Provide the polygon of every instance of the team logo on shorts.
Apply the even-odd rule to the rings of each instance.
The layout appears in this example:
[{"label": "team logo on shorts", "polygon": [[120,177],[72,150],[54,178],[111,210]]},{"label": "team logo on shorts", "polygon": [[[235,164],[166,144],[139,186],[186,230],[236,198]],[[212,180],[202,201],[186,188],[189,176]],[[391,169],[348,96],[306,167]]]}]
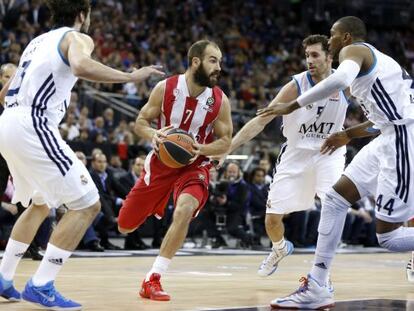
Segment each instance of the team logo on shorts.
[{"label": "team logo on shorts", "polygon": [[203,174],[198,174],[198,176],[201,181],[205,181],[205,177],[206,178]]},{"label": "team logo on shorts", "polygon": [[313,108],[313,104],[310,104],[306,106],[306,108],[307,110],[311,110]]},{"label": "team logo on shorts", "polygon": [[173,93],[173,94],[176,98],[178,96],[180,91],[178,90],[180,89],[174,88]]},{"label": "team logo on shorts", "polygon": [[86,185],[88,182],[88,180],[86,176],[82,175],[80,177],[81,183],[82,185]]},{"label": "team logo on shorts", "polygon": [[268,209],[271,208],[271,203],[269,199],[266,204],[266,206]]}]

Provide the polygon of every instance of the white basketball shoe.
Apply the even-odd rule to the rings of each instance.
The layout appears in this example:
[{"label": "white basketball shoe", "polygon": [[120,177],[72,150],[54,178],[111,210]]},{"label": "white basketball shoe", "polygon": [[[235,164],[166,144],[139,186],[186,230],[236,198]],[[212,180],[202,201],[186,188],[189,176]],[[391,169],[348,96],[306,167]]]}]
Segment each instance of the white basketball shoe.
[{"label": "white basketball shoe", "polygon": [[289,255],[293,252],[294,248],[293,244],[289,241],[286,240],[285,245],[282,249],[276,249],[272,248],[272,250],[268,256],[261,264],[259,268],[257,274],[263,277],[264,277],[268,276],[272,274],[276,271],[278,267],[278,263],[285,257]]},{"label": "white basketball shoe", "polygon": [[[413,264],[413,258],[412,258],[411,258],[408,262],[406,269],[406,273],[408,282],[410,283],[414,283],[414,269],[412,262]],[[414,255],[414,252],[412,256],[413,257]]]},{"label": "white basketball shoe", "polygon": [[271,302],[271,307],[278,309],[305,309],[322,310],[331,308],[335,305],[333,297],[333,293],[334,291],[330,281],[328,285],[320,286],[315,279],[313,279],[308,273],[308,277],[302,277],[300,280],[302,283],[298,290],[288,296],[281,298],[277,298]]}]

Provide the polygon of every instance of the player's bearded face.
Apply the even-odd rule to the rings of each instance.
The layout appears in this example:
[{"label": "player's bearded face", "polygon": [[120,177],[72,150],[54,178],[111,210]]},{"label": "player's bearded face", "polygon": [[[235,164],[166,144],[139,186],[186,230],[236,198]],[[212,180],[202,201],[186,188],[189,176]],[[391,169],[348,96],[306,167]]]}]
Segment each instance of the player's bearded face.
[{"label": "player's bearded face", "polygon": [[211,88],[215,86],[218,82],[219,77],[220,75],[220,71],[218,70],[213,70],[212,72],[208,73],[202,62],[201,62],[199,67],[198,67],[194,73],[194,81],[199,85],[205,87],[209,87]]}]

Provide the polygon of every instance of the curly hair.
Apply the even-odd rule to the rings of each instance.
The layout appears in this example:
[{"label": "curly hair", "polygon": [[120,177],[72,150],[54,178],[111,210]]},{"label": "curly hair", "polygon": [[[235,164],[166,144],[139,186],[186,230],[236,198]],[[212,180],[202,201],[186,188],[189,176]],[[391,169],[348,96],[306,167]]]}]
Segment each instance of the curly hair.
[{"label": "curly hair", "polygon": [[53,23],[56,26],[68,26],[70,27],[74,25],[76,18],[81,12],[88,13],[90,9],[90,0],[46,0],[47,5],[51,11]]}]

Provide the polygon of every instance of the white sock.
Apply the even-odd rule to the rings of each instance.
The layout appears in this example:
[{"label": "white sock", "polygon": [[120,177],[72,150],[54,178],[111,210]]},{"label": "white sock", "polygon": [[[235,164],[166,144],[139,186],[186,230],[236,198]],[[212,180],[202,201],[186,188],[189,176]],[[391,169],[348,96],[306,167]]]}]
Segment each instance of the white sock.
[{"label": "white sock", "polygon": [[17,266],[27,249],[28,249],[29,245],[18,241],[16,241],[10,238],[7,244],[3,258],[0,265],[0,273],[5,280],[9,281],[13,279]]},{"label": "white sock", "polygon": [[65,263],[72,253],[72,252],[61,249],[49,243],[48,243],[46,251],[44,256],[41,262],[39,267],[33,277],[32,280],[34,286],[42,286],[51,281],[54,281],[58,273],[61,269],[64,263]]},{"label": "white sock", "polygon": [[272,241],[273,247],[273,249],[277,250],[278,249],[282,249],[286,246],[286,242],[284,238],[283,237],[280,241],[276,242]]},{"label": "white sock", "polygon": [[157,256],[150,271],[147,273],[146,278],[145,280],[148,281],[150,280],[150,276],[154,273],[157,273],[161,275],[167,271],[171,261],[172,260],[165,257]]}]

